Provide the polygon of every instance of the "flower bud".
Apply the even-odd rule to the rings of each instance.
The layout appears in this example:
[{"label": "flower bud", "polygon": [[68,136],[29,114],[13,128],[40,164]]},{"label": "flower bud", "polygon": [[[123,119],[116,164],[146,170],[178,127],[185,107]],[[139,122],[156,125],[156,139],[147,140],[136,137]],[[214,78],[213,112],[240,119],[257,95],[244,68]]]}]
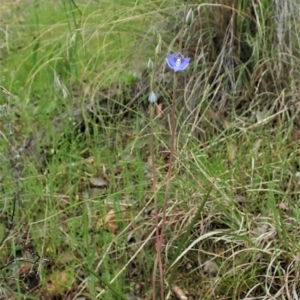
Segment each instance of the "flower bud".
[{"label": "flower bud", "polygon": [[147,66],[149,68],[147,69],[151,71],[152,69],[153,71],[154,65],[154,64],[152,60],[150,59],[152,58],[149,58]]},{"label": "flower bud", "polygon": [[191,7],[190,10],[188,12],[186,16],[186,23],[188,26],[193,22],[194,18],[194,13]]},{"label": "flower bud", "polygon": [[157,38],[158,44],[161,44],[162,40],[161,36],[158,32],[157,34]]},{"label": "flower bud", "polygon": [[161,52],[161,44],[160,43],[158,44],[157,45],[155,49],[156,56],[157,54],[158,56]]},{"label": "flower bud", "polygon": [[149,101],[151,104],[156,103],[157,99],[157,98],[156,94],[152,91],[151,92],[148,99],[149,99]]}]

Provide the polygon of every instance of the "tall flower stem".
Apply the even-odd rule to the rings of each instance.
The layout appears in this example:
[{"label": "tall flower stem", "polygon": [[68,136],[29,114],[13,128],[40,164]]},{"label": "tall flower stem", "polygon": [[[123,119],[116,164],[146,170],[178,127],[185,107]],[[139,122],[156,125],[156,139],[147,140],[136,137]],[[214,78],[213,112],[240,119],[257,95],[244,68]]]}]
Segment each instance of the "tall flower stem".
[{"label": "tall flower stem", "polygon": [[163,206],[163,213],[161,241],[163,244],[163,238],[166,220],[166,216],[167,204],[169,198],[170,190],[170,185],[172,174],[173,161],[175,146],[175,142],[176,126],[175,122],[176,104],[176,96],[179,73],[174,73],[173,94],[172,104],[171,117],[171,138],[170,153],[168,169],[166,185],[165,196]]},{"label": "tall flower stem", "polygon": [[[158,210],[157,195],[156,178],[155,157],[155,149],[154,128],[154,109],[155,109],[154,105],[150,105],[150,126],[151,130],[150,137],[150,143],[152,174],[152,178],[153,182],[152,186],[153,188],[155,215],[156,240],[156,245],[160,244],[159,243],[159,236],[158,215]],[[154,265],[152,284],[153,294],[153,300],[157,299],[156,298],[156,273],[157,265],[162,265],[161,257],[161,253],[158,248],[158,246],[156,246],[156,259]]]},{"label": "tall flower stem", "polygon": [[[172,176],[173,156],[174,158],[175,143],[176,125],[175,121],[176,103],[176,97],[177,87],[179,75],[178,73],[174,73],[173,92],[172,102],[171,119],[171,136],[170,155],[169,160],[167,177],[165,195],[163,206],[163,211],[162,224],[161,231],[159,239],[159,243],[157,245],[158,248],[157,251],[159,258],[162,250],[162,246],[164,242],[164,234],[166,222],[166,214],[168,201],[170,193],[170,184]],[[163,271],[163,267],[162,263],[159,263],[160,276],[161,282],[161,299],[166,299],[164,298]]]},{"label": "tall flower stem", "polygon": [[[150,153],[152,172],[152,182],[154,202],[155,215],[156,241],[156,257],[154,262],[153,273],[152,284],[153,296],[152,294],[153,300],[157,299],[156,298],[156,283],[157,265],[159,265],[159,269],[162,269],[161,251],[159,246],[159,213],[158,209],[157,190],[156,176],[155,157],[155,149],[154,120],[155,112],[157,97],[154,91],[154,80],[155,70],[153,62],[149,58],[148,65],[148,69],[152,71],[150,79],[150,93],[149,97],[150,107]],[[161,283],[163,283],[163,277],[161,277]]]}]

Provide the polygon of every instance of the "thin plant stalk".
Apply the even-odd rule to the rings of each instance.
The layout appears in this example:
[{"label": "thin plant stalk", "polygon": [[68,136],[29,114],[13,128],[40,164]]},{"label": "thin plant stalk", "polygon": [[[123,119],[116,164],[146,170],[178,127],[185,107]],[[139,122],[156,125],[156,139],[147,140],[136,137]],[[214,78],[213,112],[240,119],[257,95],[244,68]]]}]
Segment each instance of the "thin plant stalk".
[{"label": "thin plant stalk", "polygon": [[170,192],[170,185],[172,174],[173,159],[175,146],[175,140],[176,126],[175,122],[176,102],[177,87],[179,75],[178,73],[174,73],[173,95],[172,107],[171,114],[171,140],[170,153],[168,169],[166,185],[165,196],[163,205],[163,209],[162,228],[160,238],[161,245],[163,244],[164,238],[164,233],[166,220],[166,216],[167,204]]},{"label": "thin plant stalk", "polygon": [[[163,209],[162,226],[158,244],[157,245],[158,249],[157,252],[160,259],[160,255],[162,250],[162,246],[164,242],[164,234],[166,222],[166,217],[167,205],[169,197],[170,191],[170,185],[172,174],[173,159],[175,147],[175,140],[176,126],[175,122],[176,102],[177,87],[179,75],[178,73],[174,73],[173,96],[171,115],[171,138],[170,155],[168,169],[166,185],[165,196],[163,205]],[[161,282],[161,299],[163,300],[164,298],[163,271],[163,267],[162,263],[159,263],[160,276]]]},{"label": "thin plant stalk", "polygon": [[[175,147],[176,122],[175,121],[176,107],[177,87],[179,78],[179,74],[175,70],[174,74],[173,89],[172,98],[171,121],[171,139],[170,152],[166,184],[165,195],[163,205],[163,209],[162,226],[161,231],[159,236],[160,237],[156,236],[157,241],[156,245],[157,249],[157,259],[159,267],[160,276],[161,294],[161,300],[165,300],[164,293],[164,274],[163,265],[161,259],[162,246],[164,242],[164,237],[166,222],[166,214],[168,201],[170,194],[170,186],[172,175],[173,160]],[[184,24],[181,29],[179,47],[179,53],[181,52],[183,35],[184,35]],[[158,212],[156,209],[156,231],[157,235],[159,234],[158,227]],[[188,4],[186,7],[185,16],[187,15],[188,9]]]},{"label": "thin plant stalk", "polygon": [[[158,209],[157,190],[156,177],[155,158],[155,142],[154,129],[154,125],[155,105],[156,99],[154,99],[154,103],[150,103],[150,151],[151,161],[152,173],[152,177],[153,185],[152,183],[154,199],[155,218],[156,240],[156,257],[154,263],[153,271],[152,286],[153,293],[152,298],[155,300],[156,298],[156,280],[157,264],[159,265],[159,269],[162,270],[161,251],[159,247],[159,213]],[[153,69],[153,62],[151,63],[148,62],[148,66],[152,71],[150,82],[150,87],[151,93],[153,93],[154,87],[154,79],[155,69]],[[163,284],[163,278],[161,275],[161,284]]]},{"label": "thin plant stalk", "polygon": [[[150,139],[151,164],[152,168],[153,192],[154,197],[155,215],[156,240],[157,245],[158,245],[159,237],[158,214],[157,191],[156,180],[155,156],[155,149],[154,128],[154,109],[155,109],[154,105],[150,105],[150,126],[151,130]],[[154,265],[152,284],[153,294],[153,300],[155,300],[156,282],[156,274],[157,264],[162,265],[161,257],[161,253],[156,245],[156,257]]]}]

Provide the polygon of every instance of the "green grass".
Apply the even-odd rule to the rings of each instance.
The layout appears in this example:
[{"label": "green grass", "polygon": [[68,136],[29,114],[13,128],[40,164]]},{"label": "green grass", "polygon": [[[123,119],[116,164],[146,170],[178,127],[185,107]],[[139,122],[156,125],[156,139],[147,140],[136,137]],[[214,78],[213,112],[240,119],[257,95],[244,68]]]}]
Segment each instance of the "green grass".
[{"label": "green grass", "polygon": [[[150,154],[150,127],[148,101],[150,78],[145,73],[149,56],[155,61],[154,87],[164,110],[162,117],[155,118],[156,163],[158,201],[161,209],[164,196],[170,140],[169,117],[171,99],[172,77],[165,67],[165,54],[178,50],[178,34],[184,15],[182,1],[53,1],[9,4],[10,12],[3,9],[0,36],[0,84],[12,94],[0,93],[1,114],[0,119],[1,240],[8,233],[0,248],[1,295],[8,299],[84,299],[115,299],[152,298],[152,276],[155,259],[155,223]],[[299,30],[296,5],[289,1],[291,11],[265,0],[252,7],[252,1],[234,1],[233,10],[229,1],[192,3],[196,19],[183,38],[183,54],[193,57],[189,69],[180,74],[178,93],[176,147],[163,252],[166,288],[174,291],[174,285],[196,299],[253,299],[286,298],[288,294],[297,296],[299,237],[299,109],[298,105],[299,67]],[[156,57],[157,32],[162,37],[162,52]],[[101,180],[103,187],[93,184],[94,180]],[[11,225],[14,200],[16,207]],[[75,117],[73,112],[83,112]]]}]

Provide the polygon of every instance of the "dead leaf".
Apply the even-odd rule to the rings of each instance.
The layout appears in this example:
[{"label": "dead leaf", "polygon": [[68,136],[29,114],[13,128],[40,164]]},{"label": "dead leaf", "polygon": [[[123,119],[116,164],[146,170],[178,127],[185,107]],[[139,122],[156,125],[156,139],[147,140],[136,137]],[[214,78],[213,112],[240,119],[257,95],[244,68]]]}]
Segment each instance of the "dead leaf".
[{"label": "dead leaf", "polygon": [[101,177],[93,177],[89,178],[89,181],[92,185],[100,187],[106,186],[108,185],[108,181],[105,179]]},{"label": "dead leaf", "polygon": [[32,260],[33,262],[33,257],[30,251],[26,250],[25,249],[23,257],[24,259],[24,263],[23,261],[20,268],[21,274],[28,274],[28,272],[32,269],[33,265]]},{"label": "dead leaf", "polygon": [[108,231],[114,234],[116,234],[117,230],[117,225],[115,215],[115,213],[113,209],[112,209],[107,213],[105,221],[106,228],[107,226]]},{"label": "dead leaf", "polygon": [[228,143],[227,147],[228,155],[229,159],[232,161],[234,161],[235,160],[238,148],[236,144],[234,143]]},{"label": "dead leaf", "polygon": [[162,104],[158,104],[156,107],[156,113],[158,117],[158,118],[162,117],[163,111]]},{"label": "dead leaf", "polygon": [[264,240],[267,240],[271,238],[276,234],[276,230],[273,226],[266,222],[257,222],[256,226],[251,230],[250,234],[251,238],[255,240],[256,242]]},{"label": "dead leaf", "polygon": [[110,232],[114,234],[116,234],[118,228],[116,214],[120,215],[121,220],[124,221],[130,221],[131,217],[130,214],[130,210],[127,208],[117,213],[112,209],[110,209],[107,213],[105,219],[100,219],[97,224],[97,228],[100,229],[100,228],[104,228]]},{"label": "dead leaf", "polygon": [[184,292],[177,286],[173,286],[172,289],[173,293],[176,295],[177,299],[182,300],[188,300],[187,296],[185,296]]},{"label": "dead leaf", "polygon": [[204,272],[205,272],[210,276],[215,276],[218,272],[219,268],[217,264],[213,261],[207,261],[205,264],[204,268]]},{"label": "dead leaf", "polygon": [[287,203],[283,201],[281,201],[278,205],[279,208],[284,211],[288,211],[289,208]]},{"label": "dead leaf", "polygon": [[260,139],[258,139],[255,143],[253,149],[254,154],[257,156],[258,154],[258,152],[260,148],[262,140]]},{"label": "dead leaf", "polygon": [[52,293],[54,294],[58,294],[63,293],[70,289],[72,284],[72,276],[71,274],[66,272],[67,271],[58,271],[50,275],[50,277],[47,286],[47,291]]},{"label": "dead leaf", "polygon": [[258,123],[264,121],[265,117],[266,118],[268,112],[268,108],[269,107],[265,106],[262,111],[257,111],[256,114],[257,121]]},{"label": "dead leaf", "polygon": [[94,164],[94,158],[95,157],[91,156],[87,158],[86,157],[85,161],[90,164]]}]

